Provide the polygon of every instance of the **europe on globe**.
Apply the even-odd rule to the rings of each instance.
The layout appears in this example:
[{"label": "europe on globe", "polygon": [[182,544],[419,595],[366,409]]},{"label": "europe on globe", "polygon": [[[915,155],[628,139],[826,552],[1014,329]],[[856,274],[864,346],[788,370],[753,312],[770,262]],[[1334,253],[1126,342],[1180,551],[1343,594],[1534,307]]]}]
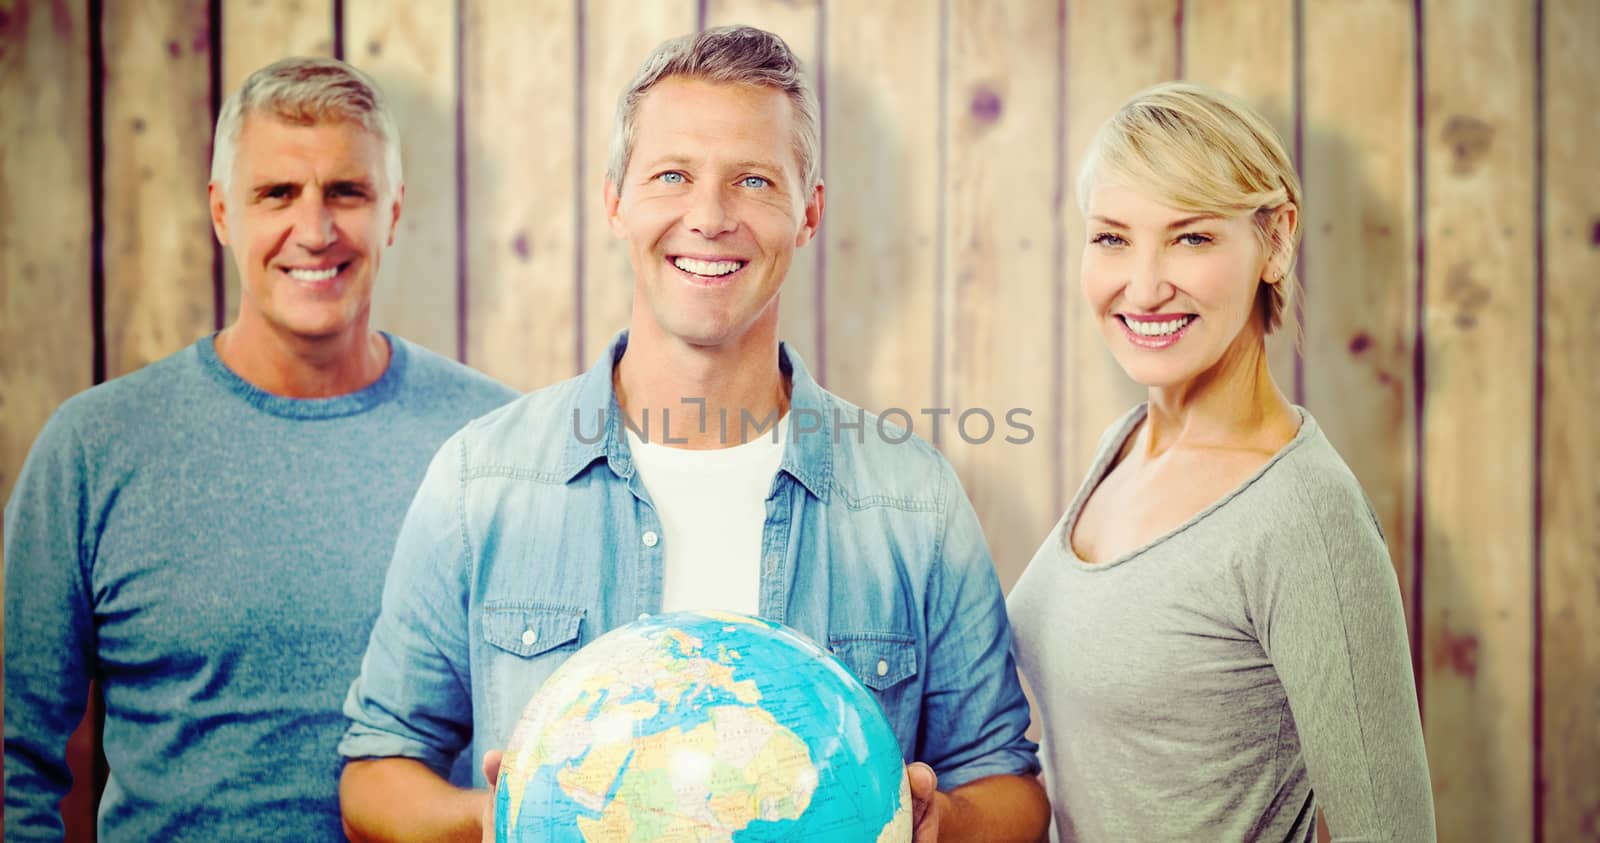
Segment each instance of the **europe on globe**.
[{"label": "europe on globe", "polygon": [[899,745],[878,703],[844,666],[799,632],[770,621],[732,613],[680,612],[646,617],[606,633],[570,657],[534,694],[514,731],[502,762],[494,805],[496,841],[662,841],[668,843],[783,841],[911,841],[911,800]]}]

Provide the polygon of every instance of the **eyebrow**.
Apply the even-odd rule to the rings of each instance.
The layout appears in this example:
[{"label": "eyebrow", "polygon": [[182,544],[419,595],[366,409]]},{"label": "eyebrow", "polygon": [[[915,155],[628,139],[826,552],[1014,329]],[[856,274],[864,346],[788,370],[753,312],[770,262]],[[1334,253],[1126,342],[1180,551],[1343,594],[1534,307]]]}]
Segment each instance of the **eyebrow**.
[{"label": "eyebrow", "polygon": [[[1199,222],[1223,219],[1222,214],[1212,213],[1202,213],[1177,220],[1167,225],[1166,230],[1177,230]],[[1096,215],[1089,217],[1091,221],[1099,222],[1109,227],[1125,230],[1130,230],[1131,226],[1117,220],[1102,216]]]},{"label": "eyebrow", "polygon": [[[731,169],[750,170],[760,170],[772,172],[780,172],[782,167],[771,161],[752,159],[737,160],[728,164]],[[702,162],[698,160],[679,155],[673,155],[651,160],[647,169],[653,169],[664,166],[692,166]]]},{"label": "eyebrow", "polygon": [[[333,179],[325,183],[325,189],[344,189],[355,188],[368,192],[376,192],[375,183],[371,180],[359,178]],[[304,187],[304,182],[289,180],[279,180],[275,181],[267,181],[254,184],[251,188],[252,195],[259,197],[279,188],[290,188],[298,190]]]}]

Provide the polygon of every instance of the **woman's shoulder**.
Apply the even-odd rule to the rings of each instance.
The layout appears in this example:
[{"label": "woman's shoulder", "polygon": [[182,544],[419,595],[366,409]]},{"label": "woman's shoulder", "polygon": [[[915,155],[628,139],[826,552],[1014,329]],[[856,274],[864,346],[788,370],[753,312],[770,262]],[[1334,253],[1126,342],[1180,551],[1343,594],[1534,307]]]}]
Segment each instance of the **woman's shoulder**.
[{"label": "woman's shoulder", "polygon": [[1381,531],[1374,509],[1355,475],[1308,411],[1297,407],[1302,417],[1302,428],[1270,471],[1272,492],[1267,498],[1278,502],[1283,520],[1316,528],[1320,531],[1337,530],[1371,534],[1382,540]]}]

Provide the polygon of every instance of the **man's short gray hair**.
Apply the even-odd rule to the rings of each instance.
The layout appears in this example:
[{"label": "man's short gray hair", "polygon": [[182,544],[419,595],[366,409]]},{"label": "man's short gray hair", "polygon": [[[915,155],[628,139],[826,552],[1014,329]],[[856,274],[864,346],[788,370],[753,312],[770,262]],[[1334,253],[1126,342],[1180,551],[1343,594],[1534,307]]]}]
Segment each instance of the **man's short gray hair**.
[{"label": "man's short gray hair", "polygon": [[607,178],[619,191],[636,142],[638,105],[646,93],[662,79],[678,76],[725,84],[741,84],[768,87],[783,91],[793,104],[795,119],[794,146],[804,187],[808,191],[821,182],[819,111],[816,95],[797,57],[779,36],[750,26],[723,26],[666,41],[647,57],[619,101],[609,155]]},{"label": "man's short gray hair", "polygon": [[291,57],[275,62],[252,73],[222,107],[216,124],[210,180],[228,187],[237,145],[246,116],[255,112],[304,127],[343,121],[356,122],[384,143],[387,189],[393,191],[401,184],[402,174],[398,128],[381,91],[369,75],[340,60],[317,57]]}]

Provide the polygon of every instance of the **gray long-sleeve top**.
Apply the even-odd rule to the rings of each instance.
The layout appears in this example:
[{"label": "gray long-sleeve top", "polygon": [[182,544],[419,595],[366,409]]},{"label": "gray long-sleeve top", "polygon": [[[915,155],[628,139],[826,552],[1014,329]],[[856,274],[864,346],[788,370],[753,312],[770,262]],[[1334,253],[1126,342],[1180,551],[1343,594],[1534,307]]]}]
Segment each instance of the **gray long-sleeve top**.
[{"label": "gray long-sleeve top", "polygon": [[1141,405],[1110,427],[1077,498],[1031,562],[1008,599],[1019,665],[1034,692],[1043,734],[1041,754],[1054,815],[1052,838],[1059,841],[1314,840],[1316,808],[1324,810],[1334,841],[1434,841],[1433,804],[1400,592],[1377,522],[1355,478],[1306,411],[1298,435],[1246,482],[1172,532],[1120,558],[1089,565],[1076,557],[1067,538],[1085,501],[1146,412]]}]

